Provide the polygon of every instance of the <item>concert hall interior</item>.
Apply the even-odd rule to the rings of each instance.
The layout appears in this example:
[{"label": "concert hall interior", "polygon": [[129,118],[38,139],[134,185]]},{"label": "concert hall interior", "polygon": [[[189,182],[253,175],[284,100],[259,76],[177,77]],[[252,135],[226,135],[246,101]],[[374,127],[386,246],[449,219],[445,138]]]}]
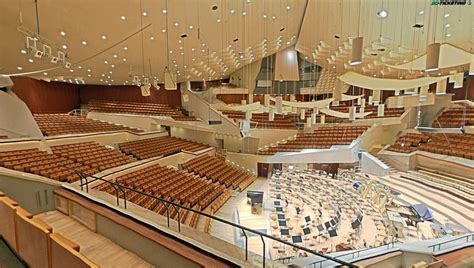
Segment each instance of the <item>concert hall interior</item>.
[{"label": "concert hall interior", "polygon": [[0,267],[78,268],[91,267],[410,267],[415,268],[474,267],[474,9],[473,0],[29,0],[0,0],[0,197]]}]

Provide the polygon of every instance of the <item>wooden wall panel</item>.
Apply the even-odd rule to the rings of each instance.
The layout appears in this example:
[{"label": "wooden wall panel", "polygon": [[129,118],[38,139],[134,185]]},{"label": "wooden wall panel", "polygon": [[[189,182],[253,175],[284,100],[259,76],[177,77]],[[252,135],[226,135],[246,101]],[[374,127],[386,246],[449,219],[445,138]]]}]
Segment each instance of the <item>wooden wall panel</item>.
[{"label": "wooden wall panel", "polygon": [[218,94],[217,93],[216,98],[228,104],[241,104],[241,101],[245,99],[247,99],[247,94]]},{"label": "wooden wall panel", "polygon": [[6,197],[0,197],[0,234],[5,240],[11,248],[17,251],[17,244],[15,232],[15,223],[14,218],[15,220],[16,210],[17,204]]},{"label": "wooden wall panel", "polygon": [[165,90],[164,85],[160,85],[160,90],[155,90],[152,86],[151,91],[151,95],[147,97],[142,97],[140,88],[133,86],[113,86],[91,85],[80,85],[80,102],[83,104],[87,104],[91,99],[103,100],[126,101],[134,102],[153,103],[167,104],[172,107],[181,107],[181,95],[180,90]]},{"label": "wooden wall panel", "polygon": [[45,229],[37,224],[33,221],[18,213],[17,212],[16,216],[17,244],[18,242],[18,253],[25,262],[31,267],[49,267],[49,258],[50,240],[49,235],[50,231]]},{"label": "wooden wall panel", "polygon": [[71,111],[80,107],[79,90],[76,84],[57,82],[48,82],[25,77],[12,77],[14,84],[12,90],[17,96],[27,104],[32,113],[54,113],[58,112],[62,113]]}]

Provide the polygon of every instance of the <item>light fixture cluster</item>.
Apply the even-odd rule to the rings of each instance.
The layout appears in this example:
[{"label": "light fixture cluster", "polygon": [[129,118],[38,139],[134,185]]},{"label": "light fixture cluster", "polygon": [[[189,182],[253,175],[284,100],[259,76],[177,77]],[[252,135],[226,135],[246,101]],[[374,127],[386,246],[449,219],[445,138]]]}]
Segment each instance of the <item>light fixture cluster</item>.
[{"label": "light fixture cluster", "polygon": [[145,87],[148,89],[152,86],[157,90],[161,89],[160,88],[159,84],[159,80],[156,76],[154,77],[143,76],[141,77],[137,75],[130,74],[130,77],[132,77],[132,84],[137,86],[140,87]]},{"label": "light fixture cluster", "polygon": [[[68,60],[68,57],[66,52],[58,45],[52,42],[45,38],[40,35],[33,32],[24,26],[18,27],[18,31],[25,35],[25,48],[20,51],[25,54],[29,54],[39,59],[43,60],[48,61],[54,64],[62,65],[67,68],[71,68],[71,64]],[[29,62],[32,62],[31,58]],[[65,34],[60,33],[64,36]]]}]

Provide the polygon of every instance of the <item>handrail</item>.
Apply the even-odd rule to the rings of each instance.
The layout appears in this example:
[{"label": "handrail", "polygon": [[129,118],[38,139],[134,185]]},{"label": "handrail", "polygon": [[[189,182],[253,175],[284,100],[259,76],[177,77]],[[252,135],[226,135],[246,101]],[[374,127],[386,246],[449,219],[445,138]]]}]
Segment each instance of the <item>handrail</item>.
[{"label": "handrail", "polygon": [[[458,238],[447,241],[442,242],[428,246],[428,248],[432,248],[433,252],[440,251],[442,245],[463,239],[466,239],[466,242],[469,242],[469,239],[470,237],[473,242],[474,240],[474,233],[473,233],[462,236],[458,237]],[[437,251],[436,249],[437,247]]]},{"label": "handrail", "polygon": [[[334,257],[328,256],[307,248],[297,245],[291,243],[269,235],[229,221],[191,208],[184,207],[184,206],[134,189],[126,186],[91,175],[85,173],[79,170],[68,167],[63,167],[66,169],[73,170],[80,178],[81,184],[86,186],[86,192],[90,191],[88,186],[89,182],[88,177],[105,182],[113,186],[116,190],[117,206],[119,206],[119,199],[118,188],[124,195],[124,206],[126,209],[126,194],[125,190],[131,191],[135,193],[143,195],[159,201],[166,207],[168,226],[170,228],[169,206],[172,206],[178,213],[178,219],[180,219],[180,213],[179,209],[183,209],[211,219],[241,230],[245,234],[248,232],[259,235],[263,243],[263,267],[265,267],[266,251],[264,238],[270,239],[278,242],[320,257],[324,258],[325,260],[329,260],[348,267],[357,267],[356,265],[340,260]],[[248,260],[248,239],[246,234],[245,239],[245,259]],[[178,220],[178,232],[180,232],[180,220]],[[83,178],[87,182],[83,184]],[[81,186],[81,190],[83,191],[83,186]]]}]

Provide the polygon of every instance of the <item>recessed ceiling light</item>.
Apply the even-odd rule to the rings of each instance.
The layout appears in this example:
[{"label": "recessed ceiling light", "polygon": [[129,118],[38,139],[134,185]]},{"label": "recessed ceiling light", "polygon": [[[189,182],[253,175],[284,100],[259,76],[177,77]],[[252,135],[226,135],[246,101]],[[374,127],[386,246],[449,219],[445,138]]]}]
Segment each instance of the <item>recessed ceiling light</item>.
[{"label": "recessed ceiling light", "polygon": [[74,70],[72,69],[70,69],[70,72],[74,72]]},{"label": "recessed ceiling light", "polygon": [[81,41],[82,45],[87,45],[87,41],[82,41],[82,43]]},{"label": "recessed ceiling light", "polygon": [[443,16],[446,18],[450,16],[451,15],[448,13]]},{"label": "recessed ceiling light", "polygon": [[86,76],[90,77],[93,75],[89,74]]},{"label": "recessed ceiling light", "polygon": [[195,51],[195,48],[191,48],[191,51]]},{"label": "recessed ceiling light", "polygon": [[179,53],[182,55],[184,55],[184,52]]},{"label": "recessed ceiling light", "polygon": [[216,23],[220,23],[221,21],[222,20],[218,18],[216,21],[218,22]]},{"label": "recessed ceiling light", "polygon": [[235,9],[231,9],[230,12],[230,14],[234,14],[235,13]]},{"label": "recessed ceiling light", "polygon": [[182,43],[182,40],[178,40],[178,43]]},{"label": "recessed ceiling light", "polygon": [[23,68],[19,66],[18,65],[17,70],[22,70]]},{"label": "recessed ceiling light", "polygon": [[152,37],[151,35],[150,40],[152,40],[153,42],[154,38],[153,35]]},{"label": "recessed ceiling light", "polygon": [[106,35],[102,35],[101,38],[102,40],[106,40],[107,39]]},{"label": "recessed ceiling light", "polygon": [[245,16],[248,14],[244,11],[243,13],[242,11],[242,15]]},{"label": "recessed ceiling light", "polygon": [[33,63],[35,61],[32,59],[28,59],[28,62]]},{"label": "recessed ceiling light", "polygon": [[108,64],[108,61],[106,60],[105,59],[104,64]]},{"label": "recessed ceiling light", "polygon": [[114,57],[112,58],[117,58],[119,56],[116,54],[111,55]]},{"label": "recessed ceiling light", "polygon": [[174,52],[171,50],[168,52],[171,54]]},{"label": "recessed ceiling light", "polygon": [[193,58],[192,61],[195,61],[195,58]]},{"label": "recessed ceiling light", "polygon": [[162,32],[165,33],[166,31],[166,29],[162,29]]},{"label": "recessed ceiling light", "polygon": [[21,52],[22,54],[26,54],[28,52],[26,50],[22,49]]},{"label": "recessed ceiling light", "polygon": [[124,48],[123,46],[123,50],[127,51],[128,49],[129,48],[125,46]]},{"label": "recessed ceiling light", "polygon": [[452,35],[453,34],[449,33],[445,35],[448,37],[451,37]]},{"label": "recessed ceiling light", "polygon": [[179,26],[179,24],[180,23],[176,22],[174,24],[175,27]]},{"label": "recessed ceiling light", "polygon": [[67,45],[62,45],[63,50],[64,49],[67,49]]},{"label": "recessed ceiling light", "polygon": [[109,70],[109,74],[112,74],[114,72],[110,71]]},{"label": "recessed ceiling light", "polygon": [[424,14],[424,10],[420,10],[422,11],[419,11],[419,15],[423,15]]},{"label": "recessed ceiling light", "polygon": [[43,75],[45,75],[45,76],[49,74],[46,72],[44,72]]},{"label": "recessed ceiling light", "polygon": [[102,77],[106,76],[104,75],[106,74],[101,74]]},{"label": "recessed ceiling light", "polygon": [[103,82],[103,79],[100,79],[101,82]]},{"label": "recessed ceiling light", "polygon": [[275,14],[274,16],[273,14],[272,19],[275,20],[276,18]]},{"label": "recessed ceiling light", "polygon": [[110,66],[113,68],[115,68],[115,65],[113,64]]},{"label": "recessed ceiling light", "polygon": [[382,10],[376,13],[377,17],[382,18],[383,18],[387,17],[388,13],[386,12],[388,11]]},{"label": "recessed ceiling light", "polygon": [[267,17],[266,13],[265,15],[264,13],[263,18],[266,19]]},{"label": "recessed ceiling light", "polygon": [[66,36],[66,33],[63,31],[61,31],[60,34],[62,36]]},{"label": "recessed ceiling light", "polygon": [[163,14],[166,14],[167,12],[166,8],[165,10],[164,8],[162,11]]},{"label": "recessed ceiling light", "polygon": [[81,69],[82,69],[82,65],[81,67],[80,65],[76,68]]},{"label": "recessed ceiling light", "polygon": [[143,12],[142,14],[143,16],[147,16],[148,15],[147,12]]},{"label": "recessed ceiling light", "polygon": [[288,4],[286,7],[287,10],[290,10],[291,8],[290,4],[289,6]]},{"label": "recessed ceiling light", "polygon": [[91,69],[87,69],[87,72],[91,72]]},{"label": "recessed ceiling light", "polygon": [[451,26],[449,23],[444,26],[447,27],[447,28]]},{"label": "recessed ceiling light", "polygon": [[189,25],[189,29],[193,29],[193,25]]},{"label": "recessed ceiling light", "polygon": [[125,58],[122,59],[124,63],[125,62],[128,60]]},{"label": "recessed ceiling light", "polygon": [[120,20],[126,20],[126,17],[122,15],[120,18],[122,19]]}]

